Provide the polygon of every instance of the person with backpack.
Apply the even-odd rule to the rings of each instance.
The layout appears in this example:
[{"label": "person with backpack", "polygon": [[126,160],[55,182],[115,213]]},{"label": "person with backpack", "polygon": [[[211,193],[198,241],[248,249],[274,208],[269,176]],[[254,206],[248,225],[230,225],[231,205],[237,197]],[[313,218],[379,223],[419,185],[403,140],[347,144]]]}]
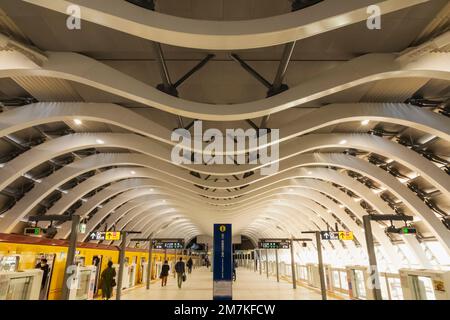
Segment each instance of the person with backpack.
[{"label": "person with backpack", "polygon": [[102,272],[101,276],[101,280],[102,296],[103,300],[108,300],[111,298],[113,291],[113,287],[117,286],[116,285],[115,279],[116,275],[116,271],[115,270],[112,266],[113,265],[112,261],[108,261],[107,268]]},{"label": "person with backpack", "polygon": [[163,265],[162,266],[160,275],[161,281],[161,285],[162,287],[167,286],[167,279],[169,275],[170,267],[167,260],[165,260]]},{"label": "person with backpack", "polygon": [[182,284],[182,282],[186,280],[185,269],[185,263],[183,262],[181,256],[179,260],[175,265],[175,271],[177,274],[177,283],[179,288],[181,288]]}]

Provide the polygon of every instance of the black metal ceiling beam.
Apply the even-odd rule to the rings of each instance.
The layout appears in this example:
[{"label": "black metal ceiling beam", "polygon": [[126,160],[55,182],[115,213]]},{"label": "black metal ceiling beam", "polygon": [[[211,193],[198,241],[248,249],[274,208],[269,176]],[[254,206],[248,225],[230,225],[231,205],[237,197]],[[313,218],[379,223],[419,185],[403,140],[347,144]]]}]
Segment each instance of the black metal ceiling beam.
[{"label": "black metal ceiling beam", "polygon": [[130,3],[146,9],[151,10],[155,10],[155,5],[154,0],[125,0]]},{"label": "black metal ceiling beam", "polygon": [[269,89],[272,87],[272,84],[261,75],[254,69],[243,60],[236,54],[231,54],[230,56],[233,60],[237,62],[251,75],[261,83]]},{"label": "black metal ceiling beam", "polygon": [[164,56],[160,43],[154,42],[153,43],[154,51],[155,51],[158,68],[160,72],[162,83],[157,86],[157,89],[170,95],[174,96],[178,96],[178,93],[176,89],[173,85],[171,81],[167,66],[165,62]]},{"label": "black metal ceiling beam", "polygon": [[184,75],[177,81],[172,85],[176,88],[179,86],[186,80],[191,76],[198,71],[210,61],[211,59],[215,57],[215,55],[213,54],[209,54],[195,66]]},{"label": "black metal ceiling beam", "polygon": [[323,1],[324,0],[294,0],[292,4],[292,11],[294,11],[301,10],[319,3]]}]

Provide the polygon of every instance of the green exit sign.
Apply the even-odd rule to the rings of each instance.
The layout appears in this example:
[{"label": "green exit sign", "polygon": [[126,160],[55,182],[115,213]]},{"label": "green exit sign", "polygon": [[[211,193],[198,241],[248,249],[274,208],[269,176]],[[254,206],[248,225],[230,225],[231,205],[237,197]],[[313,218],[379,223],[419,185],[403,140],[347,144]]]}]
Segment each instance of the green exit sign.
[{"label": "green exit sign", "polygon": [[401,233],[404,234],[414,234],[416,233],[416,229],[414,228],[405,227],[401,228]]},{"label": "green exit sign", "polygon": [[41,228],[36,227],[34,228],[25,228],[24,233],[26,235],[41,235]]}]

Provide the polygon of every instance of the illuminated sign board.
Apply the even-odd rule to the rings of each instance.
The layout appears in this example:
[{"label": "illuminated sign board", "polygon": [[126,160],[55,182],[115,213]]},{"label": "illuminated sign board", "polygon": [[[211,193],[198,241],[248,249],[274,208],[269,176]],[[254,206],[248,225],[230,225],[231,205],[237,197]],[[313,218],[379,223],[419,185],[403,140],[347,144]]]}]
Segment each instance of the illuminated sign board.
[{"label": "illuminated sign board", "polygon": [[354,240],[354,237],[353,232],[349,231],[337,231],[339,232],[331,231],[321,231],[321,239],[324,240]]},{"label": "illuminated sign board", "polygon": [[348,241],[354,240],[354,237],[353,232],[349,231],[339,231],[339,240],[350,240]]},{"label": "illuminated sign board", "polygon": [[286,239],[260,239],[259,246],[260,249],[289,249],[290,247],[290,240]]},{"label": "illuminated sign board", "polygon": [[121,239],[121,233],[119,232],[113,231],[103,232],[97,231],[95,232],[91,232],[89,236],[89,239],[92,241],[117,241]]},{"label": "illuminated sign board", "polygon": [[38,227],[33,227],[35,228],[25,228],[24,231],[24,235],[41,235],[42,231],[42,229]]},{"label": "illuminated sign board", "polygon": [[403,229],[402,227],[400,233],[405,234],[416,234],[417,232],[416,228],[407,227],[403,227]]},{"label": "illuminated sign board", "polygon": [[184,240],[182,239],[154,239],[153,241],[152,239],[153,248],[156,249],[183,249],[184,247]]},{"label": "illuminated sign board", "polygon": [[330,231],[321,231],[321,239],[324,240],[339,240],[339,234],[338,232]]}]

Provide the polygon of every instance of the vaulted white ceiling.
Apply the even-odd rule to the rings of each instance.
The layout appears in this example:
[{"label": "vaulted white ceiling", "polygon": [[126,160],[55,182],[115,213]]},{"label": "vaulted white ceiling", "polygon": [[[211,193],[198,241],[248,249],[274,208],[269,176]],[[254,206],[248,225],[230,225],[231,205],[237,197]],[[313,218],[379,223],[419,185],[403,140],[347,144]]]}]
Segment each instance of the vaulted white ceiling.
[{"label": "vaulted white ceiling", "polygon": [[[0,233],[20,232],[29,216],[39,214],[78,214],[86,219],[89,231],[107,228],[139,230],[146,236],[165,235],[190,239],[198,235],[211,233],[213,223],[231,222],[235,233],[254,239],[270,236],[296,236],[306,230],[323,230],[338,224],[340,228],[354,231],[357,241],[346,246],[358,246],[363,242],[362,217],[367,214],[411,214],[419,231],[418,237],[398,237],[384,233],[384,225],[374,229],[374,236],[391,263],[401,265],[393,245],[403,241],[424,265],[427,261],[419,242],[436,240],[450,253],[449,214],[450,208],[450,122],[449,118],[450,32],[446,32],[450,7],[446,1],[408,0],[322,2],[301,10],[290,12],[290,1],[188,1],[189,5],[167,0],[158,0],[154,12],[121,0],[3,0],[0,6],[0,96],[3,111],[0,115],[0,201],[3,207],[0,222]],[[171,162],[171,130],[185,126],[192,131],[192,120],[202,119],[204,129],[265,128],[280,129],[280,138],[270,144],[279,144],[278,172],[268,176],[262,175],[260,165],[181,165]],[[202,66],[177,87],[178,97],[155,88],[162,82],[157,48],[163,53],[169,79],[178,79],[204,59]],[[289,89],[266,97],[283,56],[290,49],[284,82]],[[381,31],[366,28],[367,6],[373,4],[382,8]],[[68,30],[65,26],[67,5],[81,7],[81,30]],[[55,237],[66,238],[70,232],[69,224],[61,224]],[[226,155],[243,154],[261,150],[245,148]],[[259,80],[240,65],[245,64],[259,74]]]}]

